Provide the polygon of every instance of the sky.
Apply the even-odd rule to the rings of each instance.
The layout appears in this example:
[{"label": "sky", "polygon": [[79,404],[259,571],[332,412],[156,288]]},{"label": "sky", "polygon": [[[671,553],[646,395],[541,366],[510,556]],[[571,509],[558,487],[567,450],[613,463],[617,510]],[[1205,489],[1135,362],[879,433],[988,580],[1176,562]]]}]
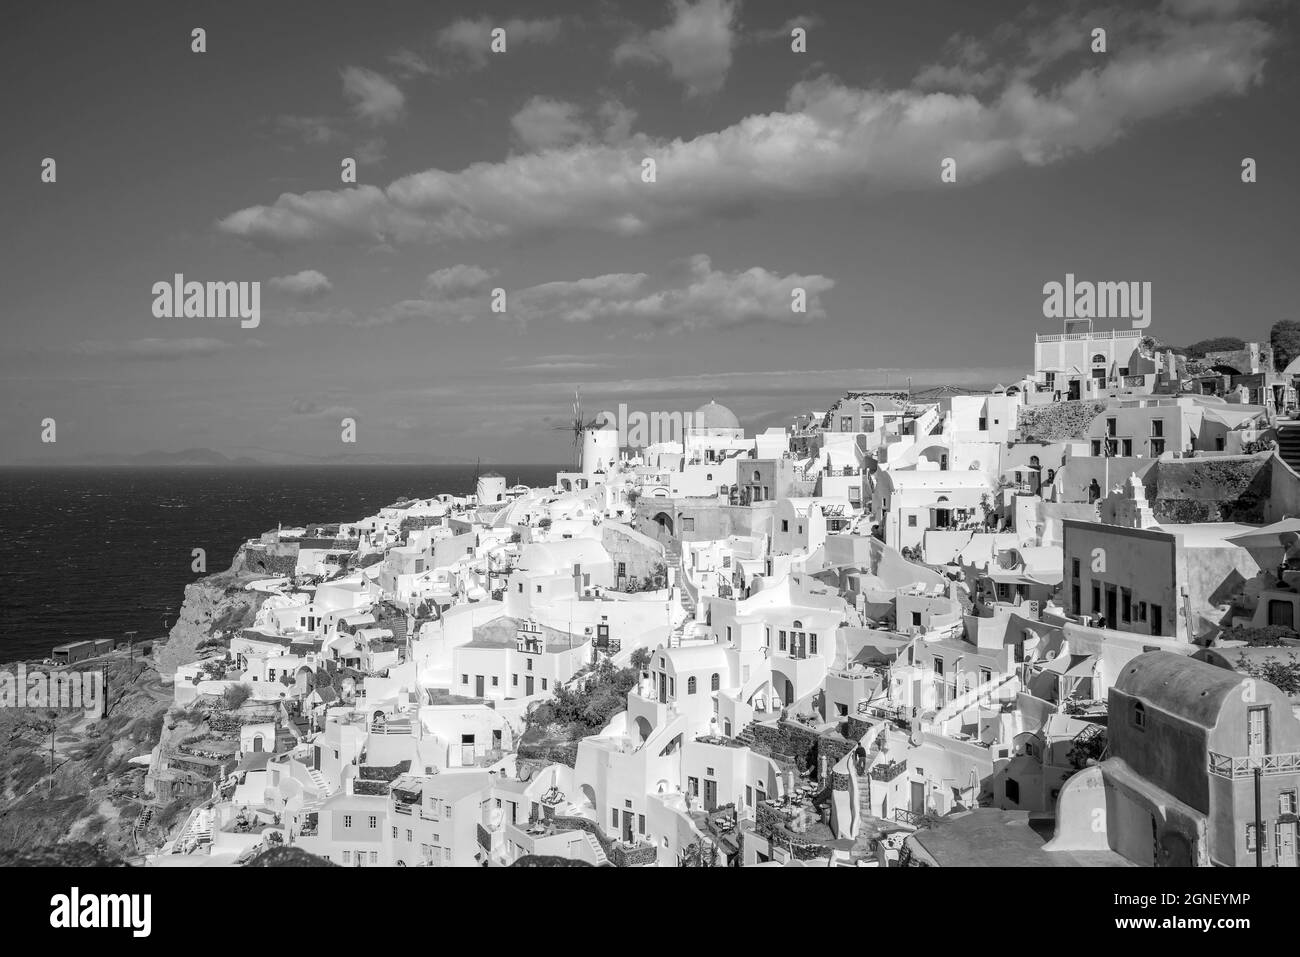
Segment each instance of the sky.
[{"label": "sky", "polygon": [[[1152,283],[1152,334],[1177,345],[1220,334],[1262,339],[1276,320],[1297,317],[1296,41],[1293,9],[1278,0],[1153,0],[1115,5],[954,0],[525,2],[36,3],[20,0],[5,7],[0,194],[3,221],[0,464],[77,463],[105,456],[199,447],[268,461],[327,460],[340,455],[566,462],[575,389],[588,418],[600,410],[688,411],[712,399],[731,407],[750,431],[784,423],[851,388],[985,386],[1018,378],[1031,366],[1033,334],[1061,330],[1043,315],[1043,284],[1065,278]],[[180,273],[190,282],[261,282],[260,321],[155,316],[153,286]],[[1243,158],[1257,161],[1257,182],[1242,183]],[[355,443],[343,443],[342,419],[356,420]],[[347,157],[356,160],[356,183],[340,178]],[[1106,52],[1092,50],[1094,29],[1106,30]],[[44,420],[56,421],[56,442],[42,442]],[[955,183],[940,177],[944,159],[955,160]],[[205,30],[206,51],[192,50],[194,28]],[[793,30],[805,30],[806,51],[792,50]],[[804,290],[806,311],[791,309],[793,290]]]}]

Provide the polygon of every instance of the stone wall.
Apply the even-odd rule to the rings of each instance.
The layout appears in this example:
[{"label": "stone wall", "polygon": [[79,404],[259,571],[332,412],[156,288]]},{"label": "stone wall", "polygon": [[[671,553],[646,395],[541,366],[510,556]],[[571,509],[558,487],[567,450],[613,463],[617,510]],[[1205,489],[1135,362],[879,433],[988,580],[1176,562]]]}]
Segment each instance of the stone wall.
[{"label": "stone wall", "polygon": [[1017,414],[1017,426],[1018,440],[1024,442],[1054,443],[1081,438],[1086,435],[1093,420],[1107,408],[1106,402],[1098,401],[1064,401],[1044,405],[1032,406],[1020,405]]},{"label": "stone wall", "polygon": [[1211,522],[1236,522],[1261,524],[1266,521],[1266,507],[1272,484],[1271,456],[1251,456],[1213,457],[1157,461],[1148,474],[1147,483],[1154,491],[1152,506],[1155,517],[1162,523]]}]

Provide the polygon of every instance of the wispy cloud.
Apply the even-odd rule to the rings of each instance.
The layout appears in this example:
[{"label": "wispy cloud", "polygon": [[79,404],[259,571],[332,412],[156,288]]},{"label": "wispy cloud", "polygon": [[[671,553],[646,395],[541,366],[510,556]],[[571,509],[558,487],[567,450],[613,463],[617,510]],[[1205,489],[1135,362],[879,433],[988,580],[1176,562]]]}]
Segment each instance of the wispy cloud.
[{"label": "wispy cloud", "polygon": [[242,340],[238,342],[213,338],[198,337],[182,338],[160,338],[153,337],[119,341],[84,340],[74,345],[71,351],[80,355],[118,359],[169,360],[211,356],[239,347],[259,347],[265,344],[258,340]]}]

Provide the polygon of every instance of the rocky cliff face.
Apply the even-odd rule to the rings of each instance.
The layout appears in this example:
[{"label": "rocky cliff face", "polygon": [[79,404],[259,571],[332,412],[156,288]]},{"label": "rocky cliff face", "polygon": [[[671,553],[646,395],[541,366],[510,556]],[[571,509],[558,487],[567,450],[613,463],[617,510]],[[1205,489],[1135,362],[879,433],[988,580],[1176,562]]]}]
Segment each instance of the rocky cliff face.
[{"label": "rocky cliff face", "polygon": [[156,665],[160,674],[173,675],[178,666],[194,661],[199,657],[198,646],[206,639],[218,633],[236,632],[251,625],[266,595],[245,590],[245,584],[261,576],[246,570],[242,548],[227,571],[215,574],[186,586],[184,600],[177,621],[170,631],[168,639],[156,652]]}]

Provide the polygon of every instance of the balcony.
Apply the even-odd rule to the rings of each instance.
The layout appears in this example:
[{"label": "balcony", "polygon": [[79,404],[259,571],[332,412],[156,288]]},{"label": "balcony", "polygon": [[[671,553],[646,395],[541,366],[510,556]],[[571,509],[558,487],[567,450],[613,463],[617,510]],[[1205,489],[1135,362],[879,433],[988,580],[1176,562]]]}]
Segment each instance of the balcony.
[{"label": "balcony", "polygon": [[1228,779],[1251,778],[1257,768],[1265,776],[1284,774],[1300,774],[1300,752],[1281,753],[1241,757],[1224,755],[1211,751],[1209,755],[1209,773]]},{"label": "balcony", "polygon": [[906,761],[900,761],[887,762],[875,765],[870,769],[869,774],[872,780],[887,783],[894,780],[907,770]]}]

